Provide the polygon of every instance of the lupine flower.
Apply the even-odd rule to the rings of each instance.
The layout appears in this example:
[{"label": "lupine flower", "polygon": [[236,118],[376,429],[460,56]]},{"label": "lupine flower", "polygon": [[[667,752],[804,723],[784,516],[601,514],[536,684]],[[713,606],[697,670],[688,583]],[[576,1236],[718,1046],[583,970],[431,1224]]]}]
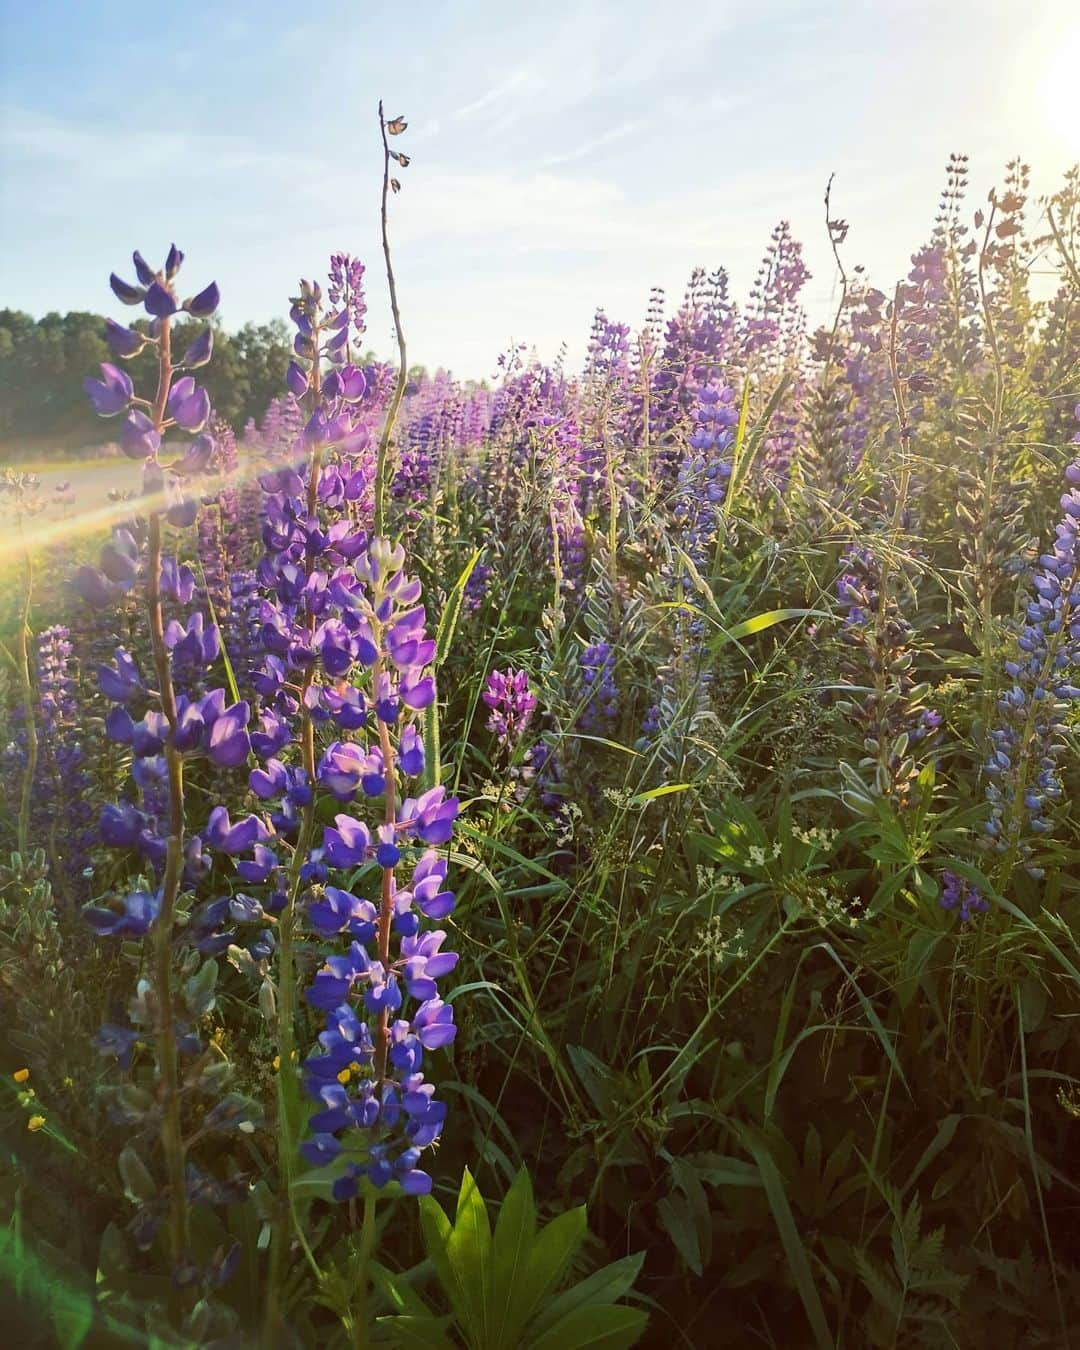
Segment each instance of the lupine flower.
[{"label": "lupine flower", "polygon": [[507,667],[503,673],[497,670],[490,672],[482,697],[489,709],[488,728],[503,746],[513,746],[519,741],[527,728],[537,704],[537,698],[529,691],[528,672]]},{"label": "lupine flower", "polygon": [[992,749],[984,770],[990,779],[985,792],[992,806],[985,830],[996,851],[1021,860],[1032,875],[1041,876],[1043,870],[1034,863],[1029,834],[1046,835],[1053,828],[1049,812],[1065,796],[1057,761],[1064,751],[1065,708],[1080,697],[1080,461],[1075,459],[1065,471],[1066,489],[1060,500],[1063,513],[1051,551],[1041,556],[1026,609],[1026,622],[1017,639],[1017,650],[1005,664],[1005,673],[1013,682],[997,702],[1003,721],[991,733]]},{"label": "lupine flower", "polygon": [[615,658],[610,643],[600,642],[589,645],[581,654],[580,663],[586,694],[585,705],[580,716],[580,725],[585,731],[604,732],[610,730],[618,715],[619,701],[618,691],[614,676]]},{"label": "lupine flower", "polygon": [[942,875],[942,886],[941,907],[947,911],[957,911],[961,923],[967,923],[973,914],[988,912],[989,904],[976,888],[951,870],[943,870]]},{"label": "lupine flower", "polygon": [[123,897],[117,908],[87,907],[83,912],[88,923],[99,936],[144,936],[158,918],[161,908],[161,893],[136,890]]}]

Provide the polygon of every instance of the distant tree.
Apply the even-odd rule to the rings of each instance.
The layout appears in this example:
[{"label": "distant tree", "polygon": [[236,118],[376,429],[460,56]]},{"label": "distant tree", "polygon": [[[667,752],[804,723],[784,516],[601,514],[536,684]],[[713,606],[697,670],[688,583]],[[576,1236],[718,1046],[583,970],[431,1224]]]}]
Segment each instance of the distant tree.
[{"label": "distant tree", "polygon": [[[21,311],[5,309],[0,310],[0,437],[6,440],[51,438],[70,445],[98,442],[109,426],[92,417],[85,402],[81,382],[86,375],[96,375],[99,363],[110,359],[103,317],[88,312],[50,313],[38,320]],[[239,430],[249,418],[260,419],[274,396],[278,394],[291,351],[286,326],[278,320],[263,325],[247,324],[231,335],[216,327],[214,360],[199,376],[206,386],[217,414]],[[128,364],[137,383],[153,384],[154,352],[148,347]],[[178,355],[197,332],[200,325],[180,321],[173,328],[173,346]],[[135,320],[132,326],[145,331],[147,320]]]}]

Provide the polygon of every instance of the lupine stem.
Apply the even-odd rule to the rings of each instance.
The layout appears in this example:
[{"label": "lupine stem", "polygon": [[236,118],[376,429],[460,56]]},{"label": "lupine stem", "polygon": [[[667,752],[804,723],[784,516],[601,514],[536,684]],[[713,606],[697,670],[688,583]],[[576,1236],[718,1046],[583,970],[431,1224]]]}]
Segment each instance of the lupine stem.
[{"label": "lupine stem", "polygon": [[381,233],[391,306],[399,355],[398,376],[378,447],[374,492],[374,531],[376,536],[386,535],[386,506],[388,467],[388,454],[395,423],[406,386],[408,373],[405,338],[402,327],[389,245],[387,204],[390,184],[390,153],[382,101],[380,100],[378,112],[384,152],[384,171],[381,202]]},{"label": "lupine stem", "polygon": [[355,1288],[350,1319],[353,1350],[366,1350],[370,1343],[369,1330],[368,1298],[369,1288],[368,1273],[375,1246],[376,1236],[376,1216],[377,1196],[371,1188],[365,1191],[359,1251],[357,1255]]},{"label": "lupine stem", "polygon": [[[161,909],[153,934],[155,980],[158,1018],[157,1047],[163,1095],[160,1135],[169,1183],[169,1225],[171,1254],[175,1265],[185,1256],[188,1242],[188,1222],[184,1164],[184,1148],[180,1115],[178,1061],[172,1001],[172,932],[182,873],[184,837],[183,760],[175,745],[178,716],[169,652],[165,642],[161,589],[162,536],[160,510],[152,510],[149,519],[148,576],[146,598],[154,662],[162,708],[170,729],[164,747],[167,770],[169,814]],[[153,410],[153,423],[161,431],[172,376],[170,319],[162,319],[158,347],[158,388]]]}]

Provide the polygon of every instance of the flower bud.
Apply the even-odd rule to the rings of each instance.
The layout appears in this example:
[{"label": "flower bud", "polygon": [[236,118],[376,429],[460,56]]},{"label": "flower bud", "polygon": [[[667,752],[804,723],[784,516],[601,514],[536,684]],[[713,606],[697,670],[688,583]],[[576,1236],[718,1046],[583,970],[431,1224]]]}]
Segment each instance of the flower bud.
[{"label": "flower bud", "polygon": [[211,359],[213,348],[213,330],[208,326],[196,338],[186,350],[179,364],[188,369],[198,368],[208,363]]},{"label": "flower bud", "polygon": [[105,336],[116,358],[127,358],[136,355],[141,351],[147,340],[145,336],[133,329],[127,328],[110,319],[106,319],[106,327]]},{"label": "flower bud", "polygon": [[131,410],[122,426],[120,436],[120,444],[124,454],[133,459],[144,458],[155,454],[160,445],[161,439],[160,434],[149,417],[137,410]]},{"label": "flower bud", "polygon": [[308,376],[295,361],[290,361],[286,375],[286,383],[293,396],[298,399],[304,396],[308,389]]},{"label": "flower bud", "polygon": [[167,289],[155,280],[149,287],[145,295],[144,303],[148,313],[157,318],[165,318],[175,313],[177,309],[175,299]]},{"label": "flower bud", "polygon": [[133,254],[133,261],[139,282],[145,286],[150,287],[154,282],[156,278],[154,271],[150,267],[137,249]]},{"label": "flower bud", "polygon": [[121,302],[127,305],[136,305],[143,301],[146,292],[144,288],[131,285],[118,277],[115,273],[111,273],[109,281],[112,291]]},{"label": "flower bud", "polygon": [[201,318],[206,318],[213,314],[218,307],[220,300],[219,288],[215,282],[211,283],[194,297],[185,301],[183,308],[194,317]]}]

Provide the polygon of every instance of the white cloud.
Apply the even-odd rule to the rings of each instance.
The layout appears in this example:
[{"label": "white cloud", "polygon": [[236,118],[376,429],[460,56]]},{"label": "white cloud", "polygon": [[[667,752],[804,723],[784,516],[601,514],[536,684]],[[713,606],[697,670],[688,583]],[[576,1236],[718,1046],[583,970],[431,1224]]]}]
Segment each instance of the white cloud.
[{"label": "white cloud", "polygon": [[518,69],[512,73],[510,77],[490,88],[485,93],[453,111],[450,116],[454,121],[471,117],[498,103],[503,102],[507,96],[515,93],[523,96],[534,95],[543,91],[546,86],[545,81],[528,69]]},{"label": "white cloud", "polygon": [[593,155],[598,151],[624,140],[635,133],[647,131],[651,124],[639,118],[628,121],[584,142],[565,152],[545,158],[540,163],[545,167],[551,167],[573,162]]}]

